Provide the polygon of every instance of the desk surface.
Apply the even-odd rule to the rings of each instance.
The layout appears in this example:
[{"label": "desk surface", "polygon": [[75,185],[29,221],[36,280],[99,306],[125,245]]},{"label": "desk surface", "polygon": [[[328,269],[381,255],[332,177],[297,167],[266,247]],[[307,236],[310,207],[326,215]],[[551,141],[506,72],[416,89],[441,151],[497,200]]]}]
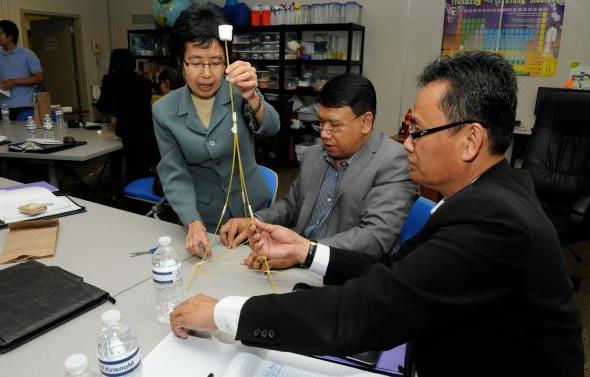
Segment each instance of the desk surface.
[{"label": "desk surface", "polygon": [[[104,311],[114,308],[120,309],[124,318],[138,333],[141,349],[144,356],[162,339],[170,332],[169,326],[156,322],[151,275],[151,259],[148,255],[130,258],[127,252],[147,249],[154,246],[158,236],[167,234],[172,237],[173,243],[183,256],[183,275],[185,289],[193,274],[195,259],[184,250],[185,231],[180,226],[114,209],[83,200],[77,200],[79,204],[86,206],[87,213],[61,218],[56,257],[39,260],[48,265],[58,265],[71,272],[83,277],[85,281],[108,291],[118,300],[115,305],[108,302],[28,342],[15,350],[0,356],[0,374],[9,371],[12,377],[49,376],[63,376],[63,362],[68,355],[78,352],[86,353],[93,369],[98,371],[96,357],[96,341],[101,325],[100,317]],[[245,246],[229,251],[217,242],[213,248],[213,258],[203,266],[189,290],[184,291],[185,298],[202,293],[218,298],[230,295],[251,295],[273,293],[270,284],[260,273],[251,271],[240,264],[250,250]],[[275,284],[278,292],[288,292],[296,282],[303,282],[318,286],[322,285],[321,277],[307,270],[293,269],[273,273]],[[0,246],[4,243],[8,230],[0,230]],[[17,183],[0,178],[0,187]],[[212,242],[216,242],[217,236],[211,236]],[[0,265],[3,269],[9,265]]]},{"label": "desk surface", "polygon": [[[62,140],[64,136],[71,136],[80,141],[86,141],[87,144],[68,149],[47,154],[35,153],[26,153],[10,152],[7,145],[0,146],[0,158],[10,158],[33,159],[50,160],[73,161],[86,161],[99,156],[107,154],[122,148],[121,140],[111,132],[105,132],[100,135],[95,131],[88,130],[81,128],[54,128],[54,135],[57,140]],[[24,126],[24,122],[14,122],[13,120],[9,126],[0,126],[0,135],[6,136],[12,143],[25,141],[27,137],[27,132]],[[43,136],[43,130],[37,129],[37,137]]]}]

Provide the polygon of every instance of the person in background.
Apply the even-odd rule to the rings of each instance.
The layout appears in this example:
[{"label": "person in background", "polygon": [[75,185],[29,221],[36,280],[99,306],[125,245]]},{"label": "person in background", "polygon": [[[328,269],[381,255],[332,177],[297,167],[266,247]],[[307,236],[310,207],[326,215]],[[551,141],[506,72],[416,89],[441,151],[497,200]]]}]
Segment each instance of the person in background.
[{"label": "person in background", "polygon": [[[410,181],[405,149],[401,145],[373,129],[376,113],[376,94],[371,81],[359,74],[346,73],[334,77],[324,85],[316,101],[317,115],[319,119],[313,127],[319,131],[322,143],[307,149],[300,166],[300,172],[287,194],[269,208],[258,211],[255,216],[265,222],[285,226],[306,237],[319,240],[324,244],[347,250],[358,250],[380,260],[390,253],[417,192],[417,186]],[[221,241],[227,246],[235,247],[252,235],[248,232],[252,221],[247,218],[235,218],[229,220],[220,230]],[[294,260],[269,260],[270,267],[283,268],[291,267],[296,264]],[[260,260],[251,255],[244,263],[251,268],[260,269]]]},{"label": "person in background", "polygon": [[[128,49],[114,49],[111,54],[108,74],[104,76],[102,83],[101,94],[96,106],[98,110],[111,115],[111,121],[115,126],[115,134],[121,138],[123,145],[123,155],[125,163],[124,185],[136,179],[151,175],[159,158],[152,122],[151,102],[152,86],[148,79],[135,73],[135,60],[131,53]],[[120,167],[120,162],[114,164]]]},{"label": "person in background", "polygon": [[181,73],[176,69],[168,67],[163,69],[160,73],[157,78],[159,85],[161,95],[166,95],[171,91],[179,88],[185,85],[185,83]]},{"label": "person in background", "polygon": [[444,196],[421,231],[403,245],[391,266],[373,262],[363,253],[347,252],[312,242],[284,227],[255,222],[251,241],[256,253],[273,258],[295,258],[297,262],[324,276],[324,283],[337,285],[297,292],[250,297],[228,296],[219,301],[204,295],[195,296],[177,306],[171,315],[171,328],[178,337],[186,338],[188,330],[209,331],[217,328],[247,345],[313,355],[348,355],[369,350],[386,350],[406,342],[411,342],[418,376],[545,376],[582,377],[584,366],[581,319],[572,297],[572,285],[565,270],[563,254],[556,232],[537,199],[529,172],[510,167],[503,156],[512,138],[517,102],[517,80],[511,64],[499,55],[482,52],[472,52],[438,59],[424,69],[419,79],[421,86],[415,101],[410,135],[405,141],[411,178],[416,182],[441,192]]},{"label": "person in background", "polygon": [[0,93],[0,105],[6,104],[9,108],[11,120],[16,120],[20,112],[27,111],[33,112],[33,87],[42,83],[43,79],[42,67],[38,58],[33,52],[26,48],[18,45],[19,35],[19,30],[15,23],[9,20],[0,20],[0,67],[0,90],[10,91],[10,96]]},{"label": "person in background", "polygon": [[280,119],[275,109],[265,101],[259,90],[256,69],[246,62],[236,61],[228,65],[223,45],[218,38],[218,26],[224,22],[220,16],[210,10],[194,5],[184,10],[177,19],[171,33],[174,51],[186,81],[186,85],[169,93],[153,105],[155,131],[162,159],[157,168],[166,198],[187,229],[186,249],[198,256],[210,251],[207,232],[214,232],[229,190],[230,194],[224,221],[231,217],[242,217],[246,215],[239,186],[238,170],[236,169],[231,188],[228,188],[232,166],[233,146],[232,120],[229,89],[232,84],[242,163],[249,200],[254,212],[264,207],[268,196],[268,189],[259,172],[255,158],[254,136],[272,136],[280,130]]}]

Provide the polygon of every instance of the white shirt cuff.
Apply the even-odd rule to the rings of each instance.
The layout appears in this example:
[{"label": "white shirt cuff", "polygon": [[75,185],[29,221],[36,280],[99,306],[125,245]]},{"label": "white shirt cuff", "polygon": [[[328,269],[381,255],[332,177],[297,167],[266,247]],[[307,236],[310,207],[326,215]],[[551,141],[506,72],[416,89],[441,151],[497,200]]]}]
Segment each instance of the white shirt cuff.
[{"label": "white shirt cuff", "polygon": [[329,246],[318,243],[317,246],[314,258],[310,267],[310,270],[322,276],[325,276],[327,268],[329,263],[330,255],[330,248]]},{"label": "white shirt cuff", "polygon": [[222,299],[215,305],[214,312],[214,322],[217,328],[221,331],[230,334],[235,339],[237,332],[241,310],[244,304],[250,297],[236,296],[229,296]]}]

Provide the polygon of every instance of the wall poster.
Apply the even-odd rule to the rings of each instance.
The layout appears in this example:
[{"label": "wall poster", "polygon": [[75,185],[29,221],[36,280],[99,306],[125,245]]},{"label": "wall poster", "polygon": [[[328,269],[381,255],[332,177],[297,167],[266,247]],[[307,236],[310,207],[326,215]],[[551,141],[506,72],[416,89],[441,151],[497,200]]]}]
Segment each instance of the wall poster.
[{"label": "wall poster", "polygon": [[564,14],[565,0],[445,0],[446,4],[441,55],[452,55],[465,51],[481,50],[498,53],[511,62],[517,75],[538,76],[555,76]]}]

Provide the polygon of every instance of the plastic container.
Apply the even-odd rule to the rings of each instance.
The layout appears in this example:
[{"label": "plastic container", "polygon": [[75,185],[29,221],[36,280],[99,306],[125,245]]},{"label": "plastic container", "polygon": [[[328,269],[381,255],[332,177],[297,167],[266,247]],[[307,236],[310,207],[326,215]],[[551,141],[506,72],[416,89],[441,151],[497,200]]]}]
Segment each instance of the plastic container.
[{"label": "plastic container", "polygon": [[99,375],[88,369],[88,359],[86,355],[81,353],[76,353],[78,354],[73,354],[66,358],[64,362],[64,367],[66,372],[64,377],[99,377]]},{"label": "plastic container", "polygon": [[157,320],[162,323],[169,323],[169,316],[172,311],[182,300],[182,280],[181,262],[179,254],[171,245],[171,238],[168,236],[163,236],[158,239],[159,246],[152,258],[152,274],[154,289]]},{"label": "plastic container", "polygon": [[263,6],[262,9],[260,21],[260,25],[265,26],[271,25],[271,7],[269,6]]},{"label": "plastic container", "polygon": [[256,6],[251,10],[250,15],[250,22],[251,26],[260,26],[261,24],[261,16],[262,10],[260,6]]},{"label": "plastic container", "polygon": [[114,376],[137,377],[141,376],[141,355],[137,336],[135,332],[128,324],[121,320],[121,313],[117,310],[108,310],[101,317],[103,324],[102,330],[98,337],[97,352],[99,367],[102,374],[108,376]]}]

